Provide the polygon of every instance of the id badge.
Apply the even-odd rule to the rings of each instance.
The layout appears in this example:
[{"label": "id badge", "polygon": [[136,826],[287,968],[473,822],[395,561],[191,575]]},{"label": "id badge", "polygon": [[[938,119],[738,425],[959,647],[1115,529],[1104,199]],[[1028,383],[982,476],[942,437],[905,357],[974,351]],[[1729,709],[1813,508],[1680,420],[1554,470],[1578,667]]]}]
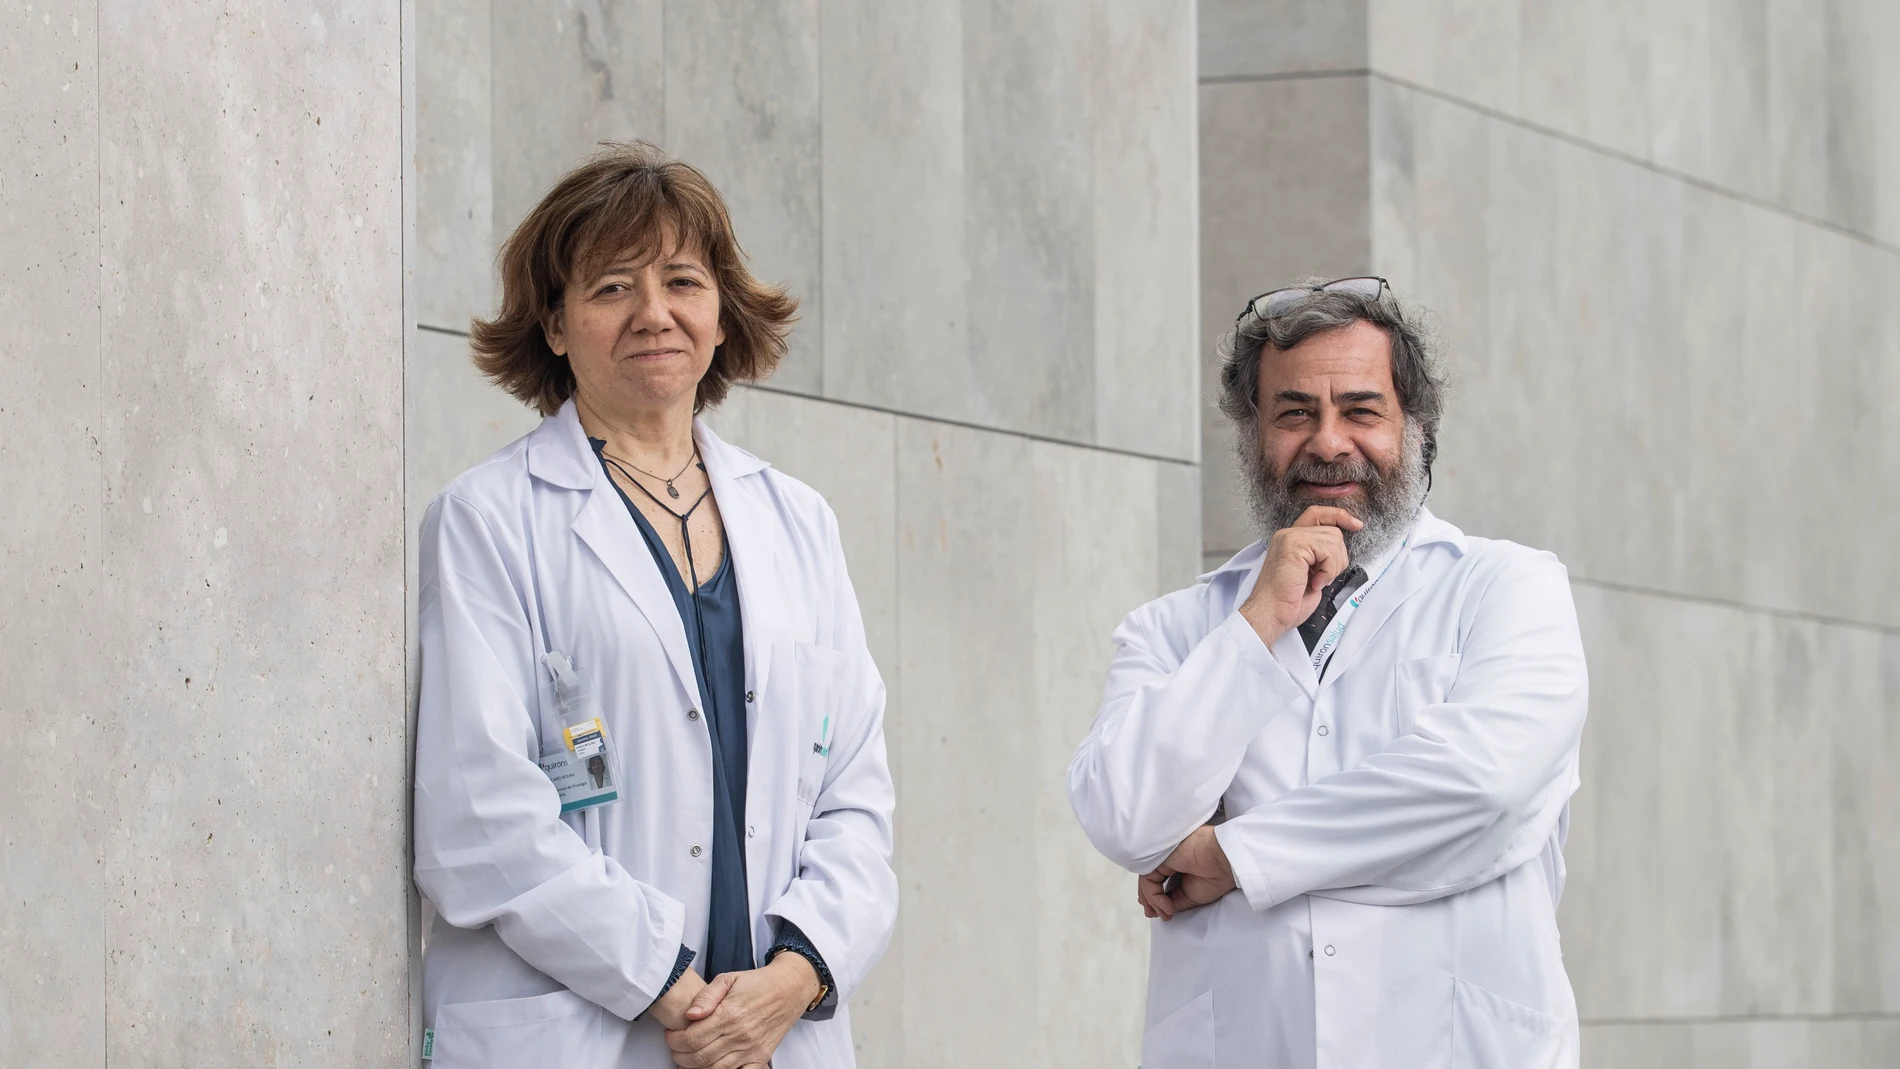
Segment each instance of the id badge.
[{"label": "id badge", "polygon": [[558,791],[562,814],[609,804],[619,799],[618,776],[620,767],[612,736],[591,692],[561,654],[551,652],[547,663],[554,674],[563,727],[555,738],[547,740],[539,765]]}]

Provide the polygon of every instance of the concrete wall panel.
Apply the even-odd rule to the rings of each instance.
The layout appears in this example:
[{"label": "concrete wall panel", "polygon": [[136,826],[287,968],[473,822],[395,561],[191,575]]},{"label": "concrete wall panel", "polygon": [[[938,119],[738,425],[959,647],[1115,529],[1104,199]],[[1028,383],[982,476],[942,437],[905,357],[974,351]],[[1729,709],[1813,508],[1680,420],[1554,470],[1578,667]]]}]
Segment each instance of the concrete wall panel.
[{"label": "concrete wall panel", "polygon": [[1367,65],[1368,49],[1367,0],[1344,0],[1332,3],[1314,3],[1309,0],[1200,0],[1199,11],[1200,77],[1229,79],[1326,71],[1363,70]]},{"label": "concrete wall panel", "polygon": [[1585,784],[1572,810],[1580,841],[1562,911],[1570,971],[1585,1019],[1892,1014],[1900,994],[1900,948],[1878,934],[1900,930],[1900,831],[1870,814],[1900,811],[1900,797],[1886,772],[1900,756],[1891,710],[1900,706],[1900,637],[1881,632],[1581,584],[1575,589],[1592,671],[1592,713],[1585,737]]},{"label": "concrete wall panel", "polygon": [[494,241],[503,240],[564,172],[594,150],[599,141],[639,138],[665,144],[663,0],[555,0],[551,3],[491,4]]},{"label": "concrete wall panel", "polygon": [[1886,1066],[1900,1062],[1900,1021],[1851,1019],[1674,1022],[1584,1025],[1582,1065],[1587,1069],[1833,1069],[1837,1067]]},{"label": "concrete wall panel", "polygon": [[11,282],[0,288],[0,557],[9,592],[0,621],[0,669],[10,744],[0,750],[0,885],[6,895],[0,921],[0,1065],[98,1064],[104,1057],[104,817],[111,781],[98,770],[112,727],[102,715],[99,420],[98,45],[95,2],[13,5],[0,14],[0,76],[8,102],[0,111],[0,242],[13,266]]},{"label": "concrete wall panel", "polygon": [[397,1065],[409,1051],[402,505],[402,92],[398,7],[372,14],[328,4],[294,12],[113,2],[100,10],[101,304],[104,594],[99,642],[111,736],[96,769],[111,789],[106,850],[106,1057],[111,1061],[182,1064]]},{"label": "concrete wall panel", "polygon": [[1900,539],[1900,514],[1873,508],[1851,525],[1815,527],[1804,519],[1865,487],[1900,483],[1900,429],[1881,414],[1900,386],[1900,325],[1881,295],[1900,285],[1899,255],[1409,90],[1378,84],[1373,96],[1377,131],[1409,124],[1405,136],[1380,135],[1378,235],[1405,234],[1379,262],[1401,291],[1432,309],[1460,382],[1444,431],[1435,506],[1472,529],[1554,549],[1580,576],[1865,621],[1895,623],[1900,565],[1878,554],[1852,570],[1808,567],[1814,553],[1847,559],[1859,545]]},{"label": "concrete wall panel", "polygon": [[1201,471],[1198,465],[1161,463],[1156,466],[1157,580],[1156,593],[1165,593],[1191,586],[1202,571],[1201,498]]},{"label": "concrete wall panel", "polygon": [[492,4],[486,0],[415,0],[417,133],[415,156],[417,225],[413,320],[426,325],[466,331],[472,318],[491,316],[499,296],[495,266],[493,75]]},{"label": "concrete wall panel", "polygon": [[1146,979],[1148,923],[1132,901],[1133,877],[1097,854],[1076,823],[1066,793],[1066,770],[1076,745],[1093,724],[1113,646],[1108,637],[1129,611],[1162,593],[1143,566],[1158,556],[1164,533],[1157,512],[1161,471],[1179,465],[1037,442],[1031,460],[1037,494],[1029,555],[1034,573],[1034,722],[1011,733],[1015,738],[1034,743],[1033,802],[1025,816],[1037,842],[1034,890],[1036,977],[1033,1017],[1039,1034],[1034,1056],[1007,1059],[1017,1064],[1123,1066],[1139,1061]]},{"label": "concrete wall panel", "polygon": [[800,301],[800,324],[774,382],[815,394],[822,386],[823,295],[821,258],[820,17],[818,0],[763,5],[735,0],[717,3],[672,0],[665,5],[665,128],[669,150],[704,171],[724,195],[753,272],[768,283],[786,286]]},{"label": "concrete wall panel", "polygon": [[405,452],[407,528],[412,535],[418,532],[426,506],[447,484],[476,463],[538,426],[542,419],[535,410],[514,399],[478,373],[471,359],[468,338],[425,329],[416,332],[406,363],[406,404],[408,411],[408,444]]},{"label": "concrete wall panel", "polygon": [[1026,884],[1039,870],[1038,829],[1031,817],[1044,786],[1035,781],[1048,767],[1028,712],[1035,708],[1035,630],[1032,612],[1037,582],[1033,542],[997,538],[997,532],[1033,530],[1037,489],[1032,479],[998,479],[997,473],[1032,471],[1033,445],[1020,438],[906,419],[898,427],[899,728],[891,741],[904,771],[897,822],[903,851],[904,1019],[905,1064],[939,1066],[1012,1064],[1040,1046],[1047,1026],[1025,1010],[1040,1005],[1038,935],[1017,916],[1030,907]]},{"label": "concrete wall panel", "polygon": [[1896,78],[1875,42],[1894,40],[1900,18],[1893,5],[1843,0],[1822,4],[1678,0],[1660,5],[1631,0],[1586,5],[1534,3],[1528,0],[1373,0],[1369,17],[1371,66],[1378,72],[1595,144],[1886,242],[1900,241],[1900,117],[1874,103],[1892,98]]},{"label": "concrete wall panel", "polygon": [[1116,0],[1101,7],[1102,39],[1099,59],[1090,64],[1096,106],[1094,149],[1094,240],[1095,440],[1104,445],[1191,461],[1198,458],[1197,419],[1201,339],[1193,313],[1198,292],[1195,88],[1182,73],[1193,68],[1194,6],[1187,2],[1156,4],[1138,0]]},{"label": "concrete wall panel", "polygon": [[823,198],[824,387],[832,397],[927,414],[963,418],[974,414],[977,385],[969,358],[964,229],[962,16],[956,4],[895,5],[877,0],[836,0],[822,4]]},{"label": "concrete wall panel", "polygon": [[[1124,1063],[1136,1057],[1145,962],[1144,923],[1127,903],[1130,878],[1097,856],[1072,822],[1063,785],[1068,758],[1093,718],[1111,649],[1107,636],[1127,612],[1157,594],[1148,566],[1160,549],[1155,512],[1156,462],[908,419],[898,425],[900,714],[900,878],[904,892],[904,1065]],[[1032,472],[1032,479],[997,480],[997,471]]]},{"label": "concrete wall panel", "polygon": [[919,6],[828,4],[823,6],[824,280],[824,393],[841,399],[1025,434],[1191,459],[1192,320],[1182,314],[1193,288],[1193,184],[1180,160],[1193,149],[1185,73],[1191,62],[1192,18],[1186,6],[1038,2]]},{"label": "concrete wall panel", "polygon": [[1365,77],[1342,77],[1202,85],[1200,90],[1201,346],[1204,356],[1201,391],[1206,402],[1201,448],[1203,480],[1205,556],[1211,567],[1254,539],[1233,472],[1231,426],[1213,405],[1218,389],[1218,349],[1244,302],[1260,292],[1313,275],[1327,278],[1366,273],[1373,268],[1368,203],[1371,171],[1367,157],[1368,91]]},{"label": "concrete wall panel", "polygon": [[1093,127],[1100,104],[1091,94],[1100,6],[1088,0],[965,0],[962,14],[964,191],[969,360],[973,387],[965,420],[1079,442],[1095,440],[1095,237]]}]

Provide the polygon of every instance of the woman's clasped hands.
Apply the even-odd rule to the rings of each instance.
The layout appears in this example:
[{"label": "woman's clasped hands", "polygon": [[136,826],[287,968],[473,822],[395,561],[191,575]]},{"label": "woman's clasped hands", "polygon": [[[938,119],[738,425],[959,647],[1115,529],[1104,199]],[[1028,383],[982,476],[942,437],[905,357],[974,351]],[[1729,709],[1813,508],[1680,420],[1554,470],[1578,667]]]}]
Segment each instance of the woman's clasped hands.
[{"label": "woman's clasped hands", "polygon": [[[786,1034],[820,992],[820,981],[811,964],[797,953],[780,953],[760,969],[724,973],[700,985],[681,1017],[672,1017],[663,1011],[669,1007],[656,1007],[656,1017],[666,1028],[666,1040],[675,1064],[686,1069],[743,1069],[766,1066]],[[683,994],[678,983],[667,995]]]}]

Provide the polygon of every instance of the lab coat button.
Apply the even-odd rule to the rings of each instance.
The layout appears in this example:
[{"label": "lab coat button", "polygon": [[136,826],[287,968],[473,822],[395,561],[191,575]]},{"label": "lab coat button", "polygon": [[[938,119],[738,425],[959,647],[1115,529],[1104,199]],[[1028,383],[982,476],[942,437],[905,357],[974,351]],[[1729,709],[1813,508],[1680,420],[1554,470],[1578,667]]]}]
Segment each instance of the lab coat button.
[{"label": "lab coat button", "polygon": [[1321,736],[1327,736],[1329,733],[1329,728],[1325,725],[1321,725],[1317,730],[1317,734]]},{"label": "lab coat button", "polygon": [[755,692],[749,690],[745,695],[745,700],[748,704],[754,702],[755,696]]},{"label": "lab coat button", "polygon": [[[702,854],[702,848],[697,845],[693,845],[690,850],[691,856],[698,857]],[[1328,953],[1331,953],[1331,948],[1328,948]]]},{"label": "lab coat button", "polygon": [[1324,949],[1324,952],[1329,956],[1334,956],[1336,952],[1335,947],[1331,945],[1327,945]]},{"label": "lab coat button", "polygon": [[696,721],[699,717],[699,711],[696,709],[690,709],[688,715],[688,720]]},{"label": "lab coat button", "polygon": [[748,838],[756,836],[756,827],[749,825],[747,831]]}]

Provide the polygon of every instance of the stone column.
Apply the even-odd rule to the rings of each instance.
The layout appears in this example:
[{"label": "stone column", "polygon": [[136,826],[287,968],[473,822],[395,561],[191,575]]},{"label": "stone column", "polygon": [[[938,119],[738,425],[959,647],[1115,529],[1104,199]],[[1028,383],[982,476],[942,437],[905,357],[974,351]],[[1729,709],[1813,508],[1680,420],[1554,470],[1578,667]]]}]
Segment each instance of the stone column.
[{"label": "stone column", "polygon": [[158,4],[125,0],[35,0],[0,13],[0,240],[12,272],[0,292],[1,534],[12,584],[0,625],[8,746],[1,750],[0,1065],[399,1066],[410,1058],[403,542],[403,4]]}]

